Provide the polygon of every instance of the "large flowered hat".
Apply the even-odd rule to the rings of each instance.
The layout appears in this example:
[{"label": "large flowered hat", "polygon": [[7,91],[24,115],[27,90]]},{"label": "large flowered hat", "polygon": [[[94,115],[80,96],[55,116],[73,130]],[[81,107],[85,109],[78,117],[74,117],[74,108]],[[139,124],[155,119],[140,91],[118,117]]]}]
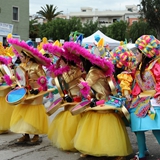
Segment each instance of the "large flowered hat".
[{"label": "large flowered hat", "polygon": [[154,35],[143,35],[137,39],[135,43],[136,47],[140,49],[142,52],[144,54],[148,57],[150,58],[156,56],[156,55],[160,55],[160,41],[153,36]]},{"label": "large flowered hat", "polygon": [[57,43],[55,44],[49,44],[51,43],[43,45],[43,49],[46,51],[47,51],[54,56],[55,56],[59,58],[62,56],[68,60],[73,61],[77,64],[81,63],[80,62],[80,60],[78,56],[71,54],[64,49],[61,45],[57,45]]},{"label": "large flowered hat", "polygon": [[63,49],[62,48],[62,44],[57,40],[53,43],[49,43],[45,44],[42,46],[44,51],[46,51],[54,56],[59,57],[61,57],[64,53]]},{"label": "large flowered hat", "polygon": [[[70,61],[74,61],[77,66],[80,66],[80,58],[76,55],[68,53],[70,52],[65,51],[65,50],[60,43],[57,42],[57,43],[52,44],[50,43],[43,45],[43,49],[51,54],[55,57],[59,59],[61,57],[63,57]],[[68,72],[70,68],[69,67],[69,66],[64,67],[62,68],[57,66],[56,63],[57,59],[48,69],[50,72],[54,73],[55,76],[61,75],[65,72]]]},{"label": "large flowered hat", "polygon": [[132,68],[135,64],[136,60],[136,58],[133,52],[130,50],[124,45],[123,46],[119,46],[113,49],[110,53],[110,58],[112,61],[115,66],[116,64],[116,67],[126,69],[124,70]]},{"label": "large flowered hat", "polygon": [[[54,43],[47,43],[42,45],[42,50],[41,48],[40,53],[42,53],[44,55],[48,55],[48,57],[54,57],[52,56],[60,57],[60,53],[58,53],[63,51],[61,49],[62,45],[57,39]],[[52,46],[56,46],[55,49],[52,49]],[[56,52],[54,52],[54,54],[51,52],[55,51],[56,50]],[[48,49],[49,47],[49,51]]]},{"label": "large flowered hat", "polygon": [[13,47],[14,48],[17,55],[21,53],[22,51],[26,53],[25,54],[31,58],[34,58],[36,62],[45,66],[50,66],[51,62],[52,61],[48,58],[47,58],[41,54],[38,50],[39,49],[34,48],[33,46],[29,46],[25,41],[20,41],[17,39],[11,38],[6,39],[8,40],[8,41]]},{"label": "large flowered hat", "polygon": [[74,55],[79,57],[80,56],[85,57],[83,58],[87,59],[93,64],[98,66],[105,72],[106,76],[108,76],[112,75],[112,74],[114,70],[114,66],[111,61],[101,57],[93,53],[92,53],[83,47],[76,43],[72,42],[65,42],[63,46],[64,49],[68,56],[72,56]]}]

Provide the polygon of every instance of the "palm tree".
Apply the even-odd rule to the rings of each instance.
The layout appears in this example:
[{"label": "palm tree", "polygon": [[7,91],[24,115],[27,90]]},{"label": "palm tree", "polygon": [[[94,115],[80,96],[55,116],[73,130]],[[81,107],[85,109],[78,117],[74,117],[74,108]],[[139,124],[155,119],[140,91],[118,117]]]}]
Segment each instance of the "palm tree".
[{"label": "palm tree", "polygon": [[50,21],[58,15],[62,13],[63,11],[56,12],[57,8],[57,6],[54,7],[54,5],[50,5],[46,4],[46,6],[42,7],[41,8],[43,9],[36,13],[44,17],[49,21]]}]

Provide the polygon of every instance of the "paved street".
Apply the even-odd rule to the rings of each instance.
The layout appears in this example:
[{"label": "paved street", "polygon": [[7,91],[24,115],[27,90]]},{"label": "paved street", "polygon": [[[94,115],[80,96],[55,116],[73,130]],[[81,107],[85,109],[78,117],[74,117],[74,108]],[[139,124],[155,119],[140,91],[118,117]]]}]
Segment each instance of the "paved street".
[{"label": "paved street", "polygon": [[[56,148],[51,145],[49,140],[48,140],[47,136],[42,136],[42,142],[40,145],[32,146],[18,146],[14,144],[14,140],[22,136],[20,135],[22,134],[16,134],[9,132],[11,133],[5,134],[1,134],[0,137],[0,160],[113,160],[113,158],[101,157],[93,157],[89,156],[85,158],[80,158],[80,153],[76,152],[75,153],[71,152],[65,152],[60,150]],[[155,138],[153,137],[152,132],[150,132],[150,131],[146,133],[146,137],[147,145],[151,155],[148,158],[148,160],[157,160],[160,156],[160,147],[157,142]],[[137,145],[134,133],[130,132],[130,128],[127,128],[128,132],[133,148],[134,153],[136,153],[138,149],[137,150]],[[133,157],[134,154],[131,155],[127,157],[127,160],[128,160],[132,157]],[[55,114],[50,117],[50,121],[54,118]],[[59,111],[55,112],[58,113],[58,112]]]}]

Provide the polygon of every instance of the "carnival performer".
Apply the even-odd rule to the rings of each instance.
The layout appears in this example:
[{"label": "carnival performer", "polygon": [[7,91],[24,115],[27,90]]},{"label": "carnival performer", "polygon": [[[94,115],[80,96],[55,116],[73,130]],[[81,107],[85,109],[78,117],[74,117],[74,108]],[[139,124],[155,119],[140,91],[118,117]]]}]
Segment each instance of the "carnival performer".
[{"label": "carnival performer", "polygon": [[84,157],[88,155],[96,156],[98,157],[103,156],[116,157],[116,159],[122,159],[126,156],[132,153],[132,149],[130,143],[125,126],[120,116],[116,113],[114,109],[108,109],[108,107],[105,107],[105,104],[100,106],[101,102],[106,101],[111,94],[111,90],[108,83],[107,77],[113,75],[113,64],[109,61],[92,53],[92,54],[87,50],[71,42],[69,42],[64,44],[64,49],[72,50],[76,48],[77,52],[72,52],[72,54],[76,54],[82,58],[83,67],[86,72],[86,76],[85,81],[81,81],[78,85],[81,89],[82,94],[87,98],[89,93],[88,87],[92,89],[95,96],[92,105],[86,109],[78,125],[78,128],[74,140],[74,145],[76,149],[82,153],[80,157]]},{"label": "carnival performer", "polygon": [[[70,110],[77,102],[81,101],[80,88],[79,90],[78,84],[82,78],[83,73],[80,68],[79,68],[75,62],[77,62],[76,59],[72,58],[70,54],[66,52],[62,48],[57,46],[53,46],[52,44],[46,44],[45,46],[44,44],[44,49],[51,53],[55,56],[59,57],[56,64],[49,68],[51,73],[52,77],[57,78],[59,82],[62,87],[62,92],[60,91],[59,93],[65,102],[61,104],[63,108],[64,106],[64,110],[58,113],[49,126],[48,137],[52,144],[58,148],[67,151],[75,151],[74,145],[73,143],[73,139],[76,133],[77,128],[81,115],[73,116],[72,115],[70,111]],[[65,104],[69,104],[66,107]]]},{"label": "carnival performer", "polygon": [[133,97],[132,102],[130,107],[131,123],[131,130],[136,134],[139,152],[138,153],[132,160],[146,160],[147,158],[145,154],[146,150],[146,147],[145,132],[151,129],[158,142],[160,145],[160,122],[159,118],[160,114],[160,100],[159,102],[160,97],[159,88],[160,82],[159,84],[160,76],[160,56],[159,58],[160,50],[160,43],[154,36],[150,35],[143,35],[137,39],[135,43],[137,47],[138,51],[137,52],[136,57],[138,64],[135,74],[135,84],[132,90],[132,95]]},{"label": "carnival performer", "polygon": [[[44,107],[45,105],[46,107],[50,105],[51,105],[51,104],[54,100],[54,94],[58,94],[58,91],[55,85],[53,85],[52,81],[54,80],[50,75],[50,70],[49,72],[48,67],[44,66],[43,67],[43,68],[46,74],[47,82],[47,88],[54,88],[54,91],[52,92],[50,92],[44,95],[43,100]],[[52,54],[50,54],[47,52],[42,48],[39,52],[43,54],[42,55],[48,58],[50,58],[51,62],[52,64],[54,60],[53,61],[53,57]]]},{"label": "carnival performer", "polygon": [[[51,63],[51,61],[40,53],[39,53],[37,49],[33,48],[32,46],[28,46],[26,42],[22,41],[21,42],[16,39],[10,38],[8,38],[8,41],[13,47],[15,49],[16,55],[19,55],[21,62],[20,66],[26,75],[23,77],[19,75],[20,79],[24,78],[24,81],[26,81],[26,85],[24,86],[27,91],[27,98],[16,106],[12,115],[10,124],[11,130],[12,132],[25,134],[14,143],[19,144],[35,145],[40,143],[42,139],[38,136],[41,134],[47,134],[48,130],[48,119],[45,108],[43,104],[43,95],[48,92],[47,87],[47,82],[45,77],[45,73],[42,67],[42,65],[49,66]],[[30,134],[34,135],[33,138],[30,138]]]},{"label": "carnival performer", "polygon": [[8,66],[9,63],[8,58],[4,57],[5,56],[0,56],[0,72],[1,70],[0,75],[0,134],[8,133],[8,132],[10,129],[10,122],[11,116],[13,112],[14,108],[14,106],[7,103],[5,99],[6,95],[10,92],[11,88],[11,86],[7,85],[4,80],[3,77],[7,75],[8,74],[9,74],[8,76],[12,77],[11,69]]},{"label": "carnival performer", "polygon": [[123,46],[119,46],[113,49],[110,53],[110,60],[111,58],[113,65],[114,63],[114,78],[113,80],[116,85],[117,94],[118,92],[121,96],[126,98],[128,100],[126,101],[131,101],[131,88],[133,81],[133,76],[136,66],[136,58],[133,52],[130,50],[124,45]]}]

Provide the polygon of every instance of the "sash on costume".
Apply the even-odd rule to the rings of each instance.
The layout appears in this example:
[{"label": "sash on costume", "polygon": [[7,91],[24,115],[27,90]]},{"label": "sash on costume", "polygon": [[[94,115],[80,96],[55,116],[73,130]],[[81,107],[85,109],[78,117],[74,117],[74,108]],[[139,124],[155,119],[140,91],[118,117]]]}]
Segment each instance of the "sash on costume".
[{"label": "sash on costume", "polygon": [[156,85],[156,81],[154,76],[151,70],[157,61],[159,61],[160,58],[158,56],[158,58],[154,60],[149,64],[148,68],[146,68],[143,77],[143,81],[140,76],[140,71],[137,71],[135,77],[136,81],[143,92],[136,98],[133,99],[131,104],[131,108],[136,108],[135,113],[137,116],[142,118],[146,116],[147,115],[152,119],[156,118],[155,117],[155,113],[154,109],[151,104],[150,100],[154,95],[156,91],[155,90]]},{"label": "sash on costume", "polygon": [[142,118],[146,116],[147,115],[153,120],[155,117],[155,112],[152,106],[151,107],[151,103],[150,101],[151,97],[149,96],[145,97],[138,97],[133,99],[131,104],[131,108],[136,108],[135,113],[136,116],[140,118]]}]

